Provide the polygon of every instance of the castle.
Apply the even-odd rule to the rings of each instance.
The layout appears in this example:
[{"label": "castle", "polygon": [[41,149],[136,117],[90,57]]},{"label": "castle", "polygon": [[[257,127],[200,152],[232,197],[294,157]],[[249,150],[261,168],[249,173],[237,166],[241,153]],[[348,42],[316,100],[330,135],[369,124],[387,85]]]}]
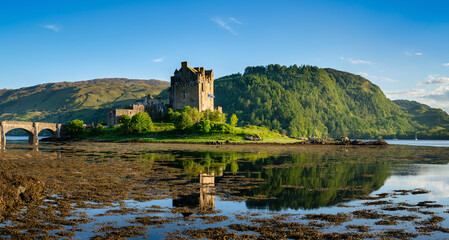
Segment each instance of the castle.
[{"label": "castle", "polygon": [[113,109],[108,111],[108,126],[119,124],[119,117],[124,114],[132,116],[139,112],[147,111],[152,119],[159,119],[165,116],[169,108],[176,110],[189,106],[192,108],[197,108],[200,112],[208,110],[212,111],[216,110],[222,112],[221,107],[214,108],[214,79],[213,70],[207,70],[203,67],[199,67],[193,68],[189,67],[187,62],[182,62],[180,70],[175,70],[174,74],[171,78],[171,85],[168,92],[168,98],[155,98],[149,95],[139,100],[134,104],[125,108],[127,109]]}]

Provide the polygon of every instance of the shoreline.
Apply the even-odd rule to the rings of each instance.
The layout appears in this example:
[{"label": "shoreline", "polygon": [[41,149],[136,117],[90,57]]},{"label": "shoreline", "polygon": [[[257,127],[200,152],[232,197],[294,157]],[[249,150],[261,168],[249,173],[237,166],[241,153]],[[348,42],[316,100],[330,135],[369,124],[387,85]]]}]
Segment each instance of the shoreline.
[{"label": "shoreline", "polygon": [[[387,141],[381,140],[370,141],[354,140],[329,140],[323,139],[301,140],[292,143],[290,142],[273,142],[253,141],[241,142],[219,141],[154,141],[147,141],[140,138],[133,138],[135,139],[122,140],[118,141],[108,140],[94,140],[90,139],[78,140],[81,142],[99,142],[126,143],[136,143],[169,144],[183,144],[206,145],[254,145],[261,146],[259,145],[278,146],[284,146],[307,145],[330,145],[334,146],[336,145],[343,146],[341,145],[363,146],[367,145],[372,146],[374,145],[379,146],[391,145],[386,142]],[[47,142],[71,142],[76,140],[65,139],[61,140],[52,138],[40,139],[40,141]]]}]

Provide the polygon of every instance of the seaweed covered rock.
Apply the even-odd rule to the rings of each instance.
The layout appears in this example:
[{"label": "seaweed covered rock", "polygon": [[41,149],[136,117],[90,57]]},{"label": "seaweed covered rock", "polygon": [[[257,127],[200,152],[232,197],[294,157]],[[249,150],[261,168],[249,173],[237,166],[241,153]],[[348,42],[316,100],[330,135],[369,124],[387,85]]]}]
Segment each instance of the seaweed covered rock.
[{"label": "seaweed covered rock", "polygon": [[19,208],[24,205],[26,205],[39,200],[42,199],[42,196],[44,188],[44,184],[39,180],[33,177],[17,174],[13,174],[3,171],[0,174],[0,220],[5,216]]}]

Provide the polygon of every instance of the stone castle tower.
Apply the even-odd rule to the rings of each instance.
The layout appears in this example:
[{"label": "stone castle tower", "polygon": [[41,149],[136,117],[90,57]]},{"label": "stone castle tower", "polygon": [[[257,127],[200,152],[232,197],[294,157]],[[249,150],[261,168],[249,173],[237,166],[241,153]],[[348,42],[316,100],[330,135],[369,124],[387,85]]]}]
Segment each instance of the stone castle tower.
[{"label": "stone castle tower", "polygon": [[199,111],[199,112],[207,110],[214,111],[214,81],[213,70],[205,70],[204,67],[190,68],[187,62],[182,62],[180,70],[175,70],[174,74],[171,78],[171,85],[169,95],[171,107],[175,110],[181,109],[185,106],[196,107]]},{"label": "stone castle tower", "polygon": [[116,125],[119,124],[119,119],[121,115],[129,115],[131,117],[139,112],[148,112],[153,119],[162,119],[166,114],[169,108],[176,110],[189,106],[192,108],[197,108],[200,112],[208,110],[222,112],[222,107],[214,107],[214,78],[212,70],[205,70],[204,67],[190,68],[187,62],[182,62],[180,70],[175,70],[174,74],[171,78],[171,86],[168,92],[169,97],[168,98],[159,97],[155,98],[149,95],[139,100],[134,104],[129,106],[125,106],[125,109],[110,109],[107,116],[108,126]]}]

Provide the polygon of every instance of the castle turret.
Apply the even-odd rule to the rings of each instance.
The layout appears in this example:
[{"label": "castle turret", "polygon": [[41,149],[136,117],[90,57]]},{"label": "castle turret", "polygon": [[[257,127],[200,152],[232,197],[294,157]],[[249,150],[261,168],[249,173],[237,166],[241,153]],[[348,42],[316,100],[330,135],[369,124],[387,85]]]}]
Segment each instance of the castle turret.
[{"label": "castle turret", "polygon": [[214,103],[213,70],[205,70],[204,67],[192,68],[188,67],[188,62],[182,62],[180,70],[175,70],[174,74],[171,78],[170,99],[170,104],[174,110],[181,109],[186,106],[195,107],[200,111],[210,110],[214,111]]}]

